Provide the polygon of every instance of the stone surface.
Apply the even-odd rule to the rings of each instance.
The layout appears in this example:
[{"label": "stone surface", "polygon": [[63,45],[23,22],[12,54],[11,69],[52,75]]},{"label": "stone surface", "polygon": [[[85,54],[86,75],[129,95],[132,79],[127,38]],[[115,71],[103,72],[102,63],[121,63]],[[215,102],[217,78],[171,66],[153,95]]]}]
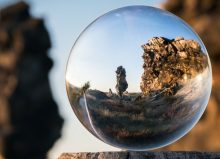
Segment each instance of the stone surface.
[{"label": "stone surface", "polygon": [[161,37],[155,37],[151,39],[147,44],[141,45],[144,51],[143,55],[144,65],[143,64],[144,72],[142,75],[142,80],[140,86],[141,90],[144,95],[149,95],[151,96],[160,94],[161,95],[175,95],[178,90],[189,80],[195,78],[197,75],[202,73],[208,64],[206,55],[202,51],[199,43],[193,40],[187,40],[178,36],[176,39],[168,39]]},{"label": "stone surface", "polygon": [[48,74],[53,64],[53,63],[47,54],[51,44],[50,38],[47,30],[45,27],[43,19],[38,19],[31,16],[29,12],[29,5],[23,2],[19,2],[1,10],[0,27],[0,108],[0,132],[1,152],[6,159],[41,159],[46,158],[47,151],[51,148],[55,141],[60,137],[63,120],[58,113],[58,108],[52,96],[48,78]]},{"label": "stone surface", "polygon": [[220,158],[220,153],[201,152],[102,152],[92,153],[88,153],[84,152],[86,153],[64,153],[57,159],[178,159],[202,159],[216,159]]}]

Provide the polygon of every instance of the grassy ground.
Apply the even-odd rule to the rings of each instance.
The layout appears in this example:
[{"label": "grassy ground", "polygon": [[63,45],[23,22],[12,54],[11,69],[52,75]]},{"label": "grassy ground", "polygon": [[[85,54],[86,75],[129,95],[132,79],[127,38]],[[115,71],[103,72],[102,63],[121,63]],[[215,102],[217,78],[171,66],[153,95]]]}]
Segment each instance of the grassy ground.
[{"label": "grassy ground", "polygon": [[[168,143],[173,140],[181,136],[187,132],[200,116],[206,105],[206,99],[208,99],[209,93],[208,83],[201,80],[199,84],[197,79],[189,81],[187,85],[182,87],[174,96],[154,96],[156,97],[143,96],[137,100],[134,100],[142,94],[138,93],[129,93],[130,100],[121,100],[115,93],[110,98],[107,93],[97,90],[90,89],[85,92],[86,101],[80,89],[71,85],[67,85],[67,89],[71,104],[77,116],[87,129],[95,135],[110,144],[123,147],[127,149],[136,149],[157,147]],[[85,110],[86,105],[89,111],[89,115]],[[90,116],[90,119],[87,117]]]}]

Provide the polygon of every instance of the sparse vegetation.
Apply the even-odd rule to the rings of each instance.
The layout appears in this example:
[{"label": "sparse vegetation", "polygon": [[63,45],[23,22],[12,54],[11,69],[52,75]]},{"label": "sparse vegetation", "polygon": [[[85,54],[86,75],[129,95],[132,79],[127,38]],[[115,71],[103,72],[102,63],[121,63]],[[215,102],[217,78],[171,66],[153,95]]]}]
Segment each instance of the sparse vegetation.
[{"label": "sparse vegetation", "polygon": [[80,92],[80,94],[82,94],[86,92],[90,87],[90,82],[88,81],[81,87]]}]

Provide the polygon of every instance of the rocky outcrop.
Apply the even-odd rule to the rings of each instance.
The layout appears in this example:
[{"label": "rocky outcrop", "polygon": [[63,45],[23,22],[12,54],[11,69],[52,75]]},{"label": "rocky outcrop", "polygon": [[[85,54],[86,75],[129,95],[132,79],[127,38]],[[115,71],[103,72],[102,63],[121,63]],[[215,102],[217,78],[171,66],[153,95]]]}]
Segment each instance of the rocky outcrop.
[{"label": "rocky outcrop", "polygon": [[65,153],[60,156],[59,159],[174,159],[179,158],[184,159],[188,158],[193,159],[197,159],[201,158],[206,159],[216,159],[220,157],[220,153],[216,153],[200,152],[98,152],[96,153]]},{"label": "rocky outcrop", "polygon": [[38,19],[31,16],[29,12],[29,7],[25,2],[20,2],[1,10],[0,27],[0,110],[0,133],[2,141],[2,152],[6,159],[30,159],[42,159],[46,158],[47,151],[51,148],[54,143],[60,136],[63,120],[59,115],[57,105],[53,99],[48,78],[48,74],[51,68],[53,63],[47,54],[51,44],[47,29],[45,27],[43,19]]},{"label": "rocky outcrop", "polygon": [[183,38],[178,38],[170,40],[162,37],[155,37],[150,39],[148,43],[142,46],[144,51],[143,55],[144,65],[143,63],[144,72],[142,75],[142,79],[140,87],[144,95],[175,95],[178,90],[189,80],[195,78],[197,75],[202,73],[208,64],[207,56],[203,53],[199,44],[199,43],[193,40],[187,40]]},{"label": "rocky outcrop", "polygon": [[125,68],[122,67],[122,66],[118,66],[120,67],[117,67],[116,74],[117,83],[115,87],[118,95],[120,96],[121,99],[124,91],[125,92],[128,87],[128,84],[126,80],[126,72]]}]

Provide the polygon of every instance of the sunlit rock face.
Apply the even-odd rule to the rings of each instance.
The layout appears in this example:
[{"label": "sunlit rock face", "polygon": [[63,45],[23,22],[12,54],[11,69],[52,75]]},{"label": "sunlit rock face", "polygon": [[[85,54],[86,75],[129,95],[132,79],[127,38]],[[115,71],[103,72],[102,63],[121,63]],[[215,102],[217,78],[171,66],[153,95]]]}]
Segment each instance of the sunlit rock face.
[{"label": "sunlit rock face", "polygon": [[4,157],[8,159],[21,159],[30,158],[41,159],[46,158],[47,152],[61,135],[61,129],[63,121],[58,112],[58,108],[52,96],[48,78],[48,74],[53,64],[53,63],[47,54],[51,44],[47,29],[45,27],[43,19],[37,19],[31,16],[29,12],[29,7],[25,2],[21,2],[0,10],[0,114],[0,135],[2,138],[2,152]]},{"label": "sunlit rock face", "polygon": [[155,37],[150,39],[148,43],[141,46],[144,50],[143,58],[144,62],[143,66],[144,72],[142,75],[142,81],[140,87],[142,91],[145,95],[165,95],[169,96],[171,95],[175,95],[179,89],[185,85],[190,79],[194,79],[196,77],[204,71],[208,64],[208,60],[206,56],[202,51],[201,48],[197,42],[192,40],[186,40],[180,37],[172,40],[166,39],[162,37]]},{"label": "sunlit rock face", "polygon": [[159,9],[143,6],[131,6],[114,10],[98,18],[85,29],[72,48],[67,67],[66,78],[66,85],[70,103],[77,117],[90,132],[101,140],[109,144],[123,149],[134,150],[145,150],[158,148],[169,144],[177,140],[191,130],[200,118],[204,111],[208,102],[211,90],[212,74],[208,54],[201,40],[187,24],[177,17],[169,13]]}]

